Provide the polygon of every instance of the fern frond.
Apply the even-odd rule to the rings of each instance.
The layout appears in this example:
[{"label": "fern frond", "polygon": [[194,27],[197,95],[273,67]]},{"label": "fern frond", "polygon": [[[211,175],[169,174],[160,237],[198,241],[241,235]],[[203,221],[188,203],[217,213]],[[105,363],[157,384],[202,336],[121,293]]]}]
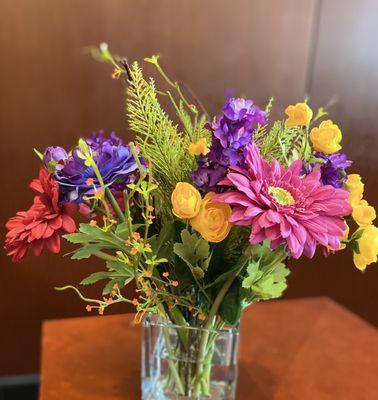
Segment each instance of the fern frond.
[{"label": "fern frond", "polygon": [[274,101],[274,97],[271,97],[268,102],[268,103],[265,108],[266,116],[266,123],[263,125],[258,125],[256,129],[255,130],[254,137],[254,141],[258,143],[266,135],[268,128],[270,118],[270,114],[273,107]]},{"label": "fern frond", "polygon": [[272,108],[274,99],[271,98],[265,110],[267,113],[267,123],[262,126],[258,126],[253,137],[254,142],[258,145],[261,155],[268,160],[272,157],[285,164],[288,165],[293,161],[299,158],[304,159],[308,157],[310,149],[308,141],[308,133],[306,129],[301,127],[288,127],[284,120],[275,121],[269,130],[269,118]]},{"label": "fern frond", "polygon": [[138,144],[144,157],[149,161],[154,174],[154,178],[161,188],[162,206],[165,202],[170,208],[169,197],[177,182],[188,181],[194,168],[195,160],[189,154],[187,150],[187,141],[197,135],[199,130],[198,126],[193,126],[189,121],[189,117],[185,114],[182,106],[176,109],[183,118],[185,133],[180,132],[161,106],[158,100],[156,87],[153,79],[146,81],[139,66],[135,61],[130,68],[131,78],[127,92],[127,113],[130,128],[136,133],[135,140]]}]

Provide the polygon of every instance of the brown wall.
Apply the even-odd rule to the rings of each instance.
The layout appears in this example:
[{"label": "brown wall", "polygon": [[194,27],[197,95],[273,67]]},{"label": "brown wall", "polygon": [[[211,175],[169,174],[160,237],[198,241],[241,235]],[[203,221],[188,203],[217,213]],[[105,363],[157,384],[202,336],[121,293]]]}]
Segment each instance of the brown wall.
[{"label": "brown wall", "polygon": [[[118,82],[110,81],[108,68],[82,55],[81,47],[107,40],[113,49],[133,60],[156,53],[163,54],[163,62],[172,76],[187,83],[213,114],[219,111],[226,88],[234,88],[235,93],[249,95],[262,105],[270,95],[275,94],[280,111],[287,104],[301,100],[307,91],[315,105],[327,102],[334,94],[340,98],[331,115],[341,126],[345,135],[344,148],[355,162],[355,169],[365,176],[367,197],[377,206],[376,127],[378,120],[377,24],[378,4],[373,0],[288,0],[284,1],[264,0],[157,1],[139,0],[0,0],[0,89],[0,129],[1,135],[0,168],[2,188],[0,215],[2,235],[6,218],[29,206],[32,195],[26,184],[37,174],[38,162],[32,151],[33,146],[42,149],[52,144],[70,147],[78,137],[98,128],[117,131],[120,135],[128,135],[123,109],[122,90]],[[85,314],[84,305],[71,293],[56,293],[52,288],[69,282],[75,283],[95,268],[101,267],[98,262],[72,263],[66,258],[45,254],[38,258],[28,258],[22,265],[12,265],[2,251],[0,274],[1,311],[0,334],[0,375],[36,371],[38,367],[40,320]],[[303,261],[294,265],[287,297],[329,295],[374,323],[378,323],[376,287],[378,273],[375,265],[362,275],[353,266],[349,254],[340,254],[324,261],[320,256],[311,262]]]}]

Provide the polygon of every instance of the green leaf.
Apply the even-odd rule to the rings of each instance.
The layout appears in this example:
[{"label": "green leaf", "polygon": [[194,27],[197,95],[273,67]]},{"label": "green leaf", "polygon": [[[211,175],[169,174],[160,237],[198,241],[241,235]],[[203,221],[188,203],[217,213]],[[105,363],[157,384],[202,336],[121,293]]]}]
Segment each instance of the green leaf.
[{"label": "green leaf", "polygon": [[75,244],[87,243],[90,241],[90,237],[86,234],[80,233],[74,233],[70,234],[67,234],[63,235],[63,239],[64,238],[68,241]]},{"label": "green leaf", "polygon": [[246,271],[246,275],[241,283],[244,290],[244,303],[247,304],[261,300],[265,300],[280,297],[287,286],[286,279],[290,272],[283,261],[287,256],[286,250],[282,247],[273,251],[270,249],[269,242],[265,240],[264,244],[252,246],[251,259]]},{"label": "green leaf", "polygon": [[80,283],[82,285],[88,285],[93,284],[101,280],[110,278],[111,276],[112,278],[113,273],[109,272],[95,272],[90,275],[82,280]]},{"label": "green leaf", "polygon": [[237,270],[246,265],[249,259],[249,256],[245,254],[242,254],[234,265],[225,272],[221,274],[214,280],[209,282],[209,284],[205,286],[206,289],[217,285],[227,280],[229,276],[230,276]]},{"label": "green leaf", "polygon": [[203,261],[209,258],[210,254],[210,248],[208,242],[195,233],[191,234],[186,228],[181,233],[181,237],[182,243],[174,243],[174,252],[184,260],[188,261],[194,266],[203,263]]},{"label": "green leaf", "polygon": [[359,254],[360,254],[360,250],[358,241],[356,240],[352,240],[348,242],[348,246],[351,248],[354,253]]},{"label": "green leaf", "polygon": [[101,244],[90,244],[73,251],[73,256],[72,254],[71,259],[77,259],[77,260],[89,258],[90,257],[97,252],[104,248],[105,247]]},{"label": "green leaf", "polygon": [[198,279],[203,279],[204,277],[204,272],[202,268],[198,267],[194,267],[192,271],[193,275]]},{"label": "green leaf", "polygon": [[362,236],[364,232],[364,229],[363,228],[359,228],[359,229],[355,231],[351,237],[351,240],[359,240]]},{"label": "green leaf", "polygon": [[134,277],[134,272],[131,266],[124,262],[119,260],[108,260],[106,263],[107,268],[114,270],[118,272],[122,272],[125,276]]},{"label": "green leaf", "polygon": [[170,223],[166,223],[161,229],[158,235],[155,235],[149,239],[149,242],[154,253],[159,256],[159,254],[162,248],[167,245],[172,241],[174,234],[174,224]]},{"label": "green leaf", "polygon": [[137,231],[137,230],[144,225],[140,224],[133,224],[132,227],[132,232],[129,231],[129,226],[128,222],[122,222],[122,223],[116,225],[115,235],[119,238],[123,239],[124,240],[128,239],[132,234],[132,233]]},{"label": "green leaf", "polygon": [[85,223],[81,223],[79,227],[79,231],[84,234],[88,235],[88,242],[103,242],[114,245],[117,248],[125,249],[124,241],[116,236],[111,232],[106,232],[101,229],[97,226],[93,226]]},{"label": "green leaf", "polygon": [[247,275],[242,282],[242,287],[247,289],[251,289],[253,286],[254,282],[258,281],[262,277],[263,273],[259,269],[259,264],[255,262],[251,262],[247,268]]},{"label": "green leaf", "polygon": [[226,294],[219,308],[218,312],[223,321],[230,325],[236,325],[240,319],[242,310],[241,294],[240,289],[240,283],[239,279],[235,279],[235,280]]},{"label": "green leaf", "polygon": [[129,238],[131,235],[130,231],[129,230],[129,226],[128,222],[123,222],[119,224],[118,224],[116,228],[115,233],[116,236],[125,240]]},{"label": "green leaf", "polygon": [[[200,276],[198,268],[205,272],[208,267],[210,255],[210,247],[207,241],[195,233],[191,234],[187,229],[183,229],[181,233],[181,237],[182,243],[175,243],[173,247],[174,253],[180,257],[187,265],[190,269],[194,276],[198,277]],[[205,276],[203,272],[202,277]]]},{"label": "green leaf", "polygon": [[129,278],[125,279],[124,277],[117,277],[110,280],[107,283],[103,289],[102,294],[105,295],[106,295],[112,292],[113,289],[115,284],[116,284],[121,288],[125,286],[133,280],[133,278]]},{"label": "green leaf", "polygon": [[326,162],[326,160],[324,159],[318,158],[314,156],[310,156],[312,157],[308,157],[307,160],[308,163],[319,163],[321,164]]}]

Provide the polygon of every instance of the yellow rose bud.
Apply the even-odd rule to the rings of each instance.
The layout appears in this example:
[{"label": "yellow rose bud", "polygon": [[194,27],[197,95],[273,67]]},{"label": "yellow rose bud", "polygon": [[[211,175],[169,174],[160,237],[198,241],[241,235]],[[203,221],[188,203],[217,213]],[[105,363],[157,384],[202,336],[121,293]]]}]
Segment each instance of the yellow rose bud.
[{"label": "yellow rose bud", "polygon": [[288,117],[285,124],[289,127],[300,126],[308,125],[312,119],[313,113],[310,107],[305,103],[297,103],[294,105],[290,105],[285,109],[285,113]]},{"label": "yellow rose bud", "polygon": [[199,212],[201,204],[201,196],[198,190],[194,187],[188,183],[184,182],[179,182],[173,191],[171,196],[171,200],[173,208],[172,210],[175,215],[180,218],[187,219],[195,217]]},{"label": "yellow rose bud", "polygon": [[362,199],[364,190],[364,185],[362,182],[360,175],[356,174],[351,174],[347,176],[346,187],[350,193],[349,198],[349,202],[352,207],[359,204]]},{"label": "yellow rose bud", "polygon": [[190,143],[188,147],[188,149],[189,153],[192,157],[201,155],[201,154],[205,155],[210,151],[206,141],[206,138],[201,138],[195,143]]},{"label": "yellow rose bud", "polygon": [[355,221],[359,226],[364,227],[372,224],[376,217],[376,213],[374,207],[370,206],[366,200],[361,200],[359,204],[353,206],[353,209],[352,216]]},{"label": "yellow rose bud", "polygon": [[318,128],[313,128],[310,133],[310,137],[313,147],[317,151],[322,152],[326,154],[331,154],[336,152],[341,149],[340,143],[342,139],[342,134],[338,126],[330,120],[327,120],[322,122]]},{"label": "yellow rose bud", "polygon": [[356,267],[362,271],[366,269],[367,265],[377,262],[378,246],[378,228],[373,225],[368,226],[363,228],[363,232],[361,238],[357,240],[359,247],[359,254],[354,253],[354,263]]},{"label": "yellow rose bud", "polygon": [[211,192],[206,194],[202,202],[199,212],[196,217],[190,219],[190,223],[195,230],[201,234],[204,239],[210,242],[220,242],[226,238],[230,230],[232,225],[229,221],[232,212],[231,208],[228,204],[219,202],[212,202],[211,200],[215,195],[215,193]]}]

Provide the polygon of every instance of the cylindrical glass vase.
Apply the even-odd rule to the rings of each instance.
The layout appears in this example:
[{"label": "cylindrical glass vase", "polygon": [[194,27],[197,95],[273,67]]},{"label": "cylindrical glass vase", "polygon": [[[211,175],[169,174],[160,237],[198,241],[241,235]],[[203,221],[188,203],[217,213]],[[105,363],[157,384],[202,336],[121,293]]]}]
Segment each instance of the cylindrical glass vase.
[{"label": "cylindrical glass vase", "polygon": [[142,328],[143,332],[142,339],[142,369],[141,373],[142,385],[142,400],[193,399],[231,400],[235,399],[238,365],[239,328],[227,328],[217,329],[217,324],[211,329],[205,329],[200,327],[180,326],[162,321],[156,316],[150,315],[144,321]]}]

